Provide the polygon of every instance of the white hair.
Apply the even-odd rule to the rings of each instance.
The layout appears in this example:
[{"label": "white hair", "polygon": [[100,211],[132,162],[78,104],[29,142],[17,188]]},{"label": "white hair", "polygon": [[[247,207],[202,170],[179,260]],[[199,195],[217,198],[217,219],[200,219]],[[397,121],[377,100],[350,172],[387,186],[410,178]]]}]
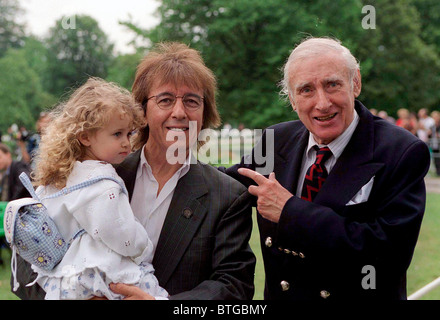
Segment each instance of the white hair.
[{"label": "white hair", "polygon": [[281,92],[280,94],[288,98],[292,88],[289,87],[289,73],[295,72],[289,68],[296,62],[314,56],[323,55],[331,51],[340,53],[346,62],[346,65],[349,71],[349,80],[352,90],[353,88],[353,80],[358,70],[360,70],[360,66],[356,58],[351,54],[350,50],[343,46],[339,40],[325,37],[317,38],[312,37],[306,39],[294,48],[283,68],[284,76],[280,82]]}]

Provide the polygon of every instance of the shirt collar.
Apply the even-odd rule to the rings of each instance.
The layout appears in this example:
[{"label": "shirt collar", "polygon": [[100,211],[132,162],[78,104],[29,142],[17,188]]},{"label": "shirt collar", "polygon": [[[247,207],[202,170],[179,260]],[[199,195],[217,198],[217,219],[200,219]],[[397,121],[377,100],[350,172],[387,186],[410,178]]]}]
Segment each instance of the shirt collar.
[{"label": "shirt collar", "polygon": [[[151,166],[149,164],[145,156],[145,145],[144,145],[141,152],[140,161],[140,165],[141,166],[137,167],[141,169],[137,171],[136,179],[140,177],[143,173],[143,168],[145,168],[148,176],[151,178],[153,177]],[[191,148],[190,147],[188,156],[183,164],[177,171],[175,174],[179,174],[178,179],[182,177],[189,171],[191,162],[192,163],[194,163],[193,156]]]},{"label": "shirt collar", "polygon": [[[354,112],[354,117],[351,123],[347,129],[338,137],[327,145],[337,160],[341,154],[350,140],[359,122],[359,116],[355,109]],[[318,145],[321,149],[324,145],[317,143],[314,138],[312,134],[311,135],[309,131],[309,136],[308,145],[306,150],[306,154],[309,154],[314,145]]]}]

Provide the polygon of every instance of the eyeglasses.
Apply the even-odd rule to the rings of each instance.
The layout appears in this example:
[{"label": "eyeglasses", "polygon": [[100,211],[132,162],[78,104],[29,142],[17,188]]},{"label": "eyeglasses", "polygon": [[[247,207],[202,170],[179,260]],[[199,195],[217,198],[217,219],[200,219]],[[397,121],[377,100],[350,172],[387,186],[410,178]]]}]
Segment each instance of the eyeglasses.
[{"label": "eyeglasses", "polygon": [[163,110],[168,110],[174,107],[177,100],[177,98],[181,98],[184,106],[186,110],[190,111],[194,111],[199,109],[203,104],[204,98],[192,93],[188,93],[182,96],[179,96],[166,92],[147,98],[147,101],[155,97],[155,101],[159,108]]}]

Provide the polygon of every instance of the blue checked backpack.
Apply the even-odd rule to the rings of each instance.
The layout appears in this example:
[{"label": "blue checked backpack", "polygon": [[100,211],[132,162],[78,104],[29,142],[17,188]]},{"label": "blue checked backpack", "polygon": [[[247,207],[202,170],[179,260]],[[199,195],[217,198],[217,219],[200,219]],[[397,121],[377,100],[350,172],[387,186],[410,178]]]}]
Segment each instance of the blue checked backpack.
[{"label": "blue checked backpack", "polygon": [[62,260],[71,242],[85,231],[84,228],[80,230],[67,242],[59,232],[56,225],[49,215],[46,207],[42,204],[42,200],[59,197],[106,179],[112,180],[121,185],[123,192],[127,194],[125,186],[119,181],[112,177],[101,176],[86,181],[70,187],[66,187],[56,193],[44,198],[40,199],[35,192],[29,177],[23,172],[19,177],[23,184],[32,196],[32,198],[24,198],[11,201],[7,204],[4,216],[4,222],[5,236],[12,249],[11,269],[14,280],[14,292],[18,289],[19,285],[16,279],[16,254],[20,255],[24,260],[42,269],[50,271]]}]

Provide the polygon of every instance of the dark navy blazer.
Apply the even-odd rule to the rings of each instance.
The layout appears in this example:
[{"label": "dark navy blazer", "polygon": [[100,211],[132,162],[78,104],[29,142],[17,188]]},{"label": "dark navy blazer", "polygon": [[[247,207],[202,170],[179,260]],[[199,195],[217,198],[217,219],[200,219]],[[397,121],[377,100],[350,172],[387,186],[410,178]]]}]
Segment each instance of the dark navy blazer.
[{"label": "dark navy blazer", "polygon": [[[360,121],[351,139],[313,202],[308,202],[294,196],[287,201],[277,225],[257,215],[266,275],[265,299],[281,299],[318,300],[324,298],[330,300],[365,299],[406,299],[406,271],[410,264],[424,214],[426,197],[424,179],[430,164],[430,155],[426,144],[410,133],[371,114],[360,102],[356,100],[355,108],[360,117]],[[253,150],[253,155],[268,150],[267,156],[274,156],[274,170],[277,180],[287,189],[295,195],[303,154],[308,142],[309,132],[300,121],[291,121],[275,125],[267,129],[260,142]],[[253,183],[236,172],[239,167],[258,168],[254,157],[249,156],[233,167],[223,170],[246,185]],[[346,205],[373,176],[374,182],[368,201],[355,205]],[[273,144],[266,145],[267,130],[274,130]]]}]

